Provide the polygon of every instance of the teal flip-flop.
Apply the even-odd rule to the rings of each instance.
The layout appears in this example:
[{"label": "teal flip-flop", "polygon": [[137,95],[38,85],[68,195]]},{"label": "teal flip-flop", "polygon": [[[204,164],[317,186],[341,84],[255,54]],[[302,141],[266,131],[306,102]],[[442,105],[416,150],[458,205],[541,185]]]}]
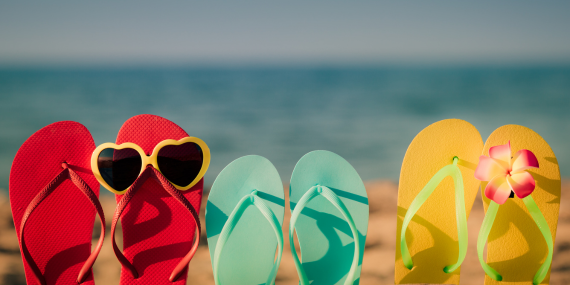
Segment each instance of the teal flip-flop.
[{"label": "teal flip-flop", "polygon": [[[357,172],[348,162],[338,155],[329,151],[317,150],[309,153],[302,157],[296,165],[291,178],[290,191],[290,205],[292,212],[289,233],[291,249],[299,277],[301,285],[338,284],[350,285],[359,284],[361,267],[368,225],[369,209],[367,194],[363,183]],[[295,248],[293,234],[296,231],[303,263],[298,258]]]},{"label": "teal flip-flop", "polygon": [[283,185],[278,172],[270,161],[263,157],[254,155],[250,155],[237,159],[224,168],[215,181],[210,191],[206,208],[206,224],[207,238],[213,270],[216,285],[225,284],[274,284],[277,271],[280,263],[283,246],[283,240],[282,227],[285,203]]}]

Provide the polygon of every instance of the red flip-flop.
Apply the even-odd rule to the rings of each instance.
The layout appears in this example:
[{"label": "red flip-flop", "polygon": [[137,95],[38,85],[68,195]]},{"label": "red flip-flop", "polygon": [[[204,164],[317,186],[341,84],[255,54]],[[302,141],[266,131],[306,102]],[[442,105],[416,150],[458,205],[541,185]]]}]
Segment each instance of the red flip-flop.
[{"label": "red flip-flop", "polygon": [[[120,284],[126,285],[137,284],[186,284],[188,265],[198,246],[200,235],[200,224],[197,211],[201,204],[203,189],[203,179],[186,191],[177,190],[153,165],[147,165],[145,169],[123,195],[116,195],[117,205],[112,225],[113,247],[118,258],[122,265]],[[147,156],[151,154],[155,146],[162,141],[169,139],[178,140],[189,136],[184,130],[169,120],[153,115],[138,115],[127,120],[121,128],[117,137],[116,145],[129,142],[140,146]],[[114,235],[115,227],[120,217],[123,234],[123,254],[116,245]]]},{"label": "red flip-flop", "polygon": [[[103,211],[98,199],[99,191],[99,184],[91,171],[90,158],[95,146],[91,134],[83,125],[69,120],[51,124],[34,133],[19,149],[12,164],[9,183],[11,209],[23,259],[27,283],[44,285],[59,284],[78,284],[87,285],[94,284],[93,276],[91,268],[102,246],[105,233]],[[91,252],[93,227],[96,212],[103,226],[97,247]]]}]

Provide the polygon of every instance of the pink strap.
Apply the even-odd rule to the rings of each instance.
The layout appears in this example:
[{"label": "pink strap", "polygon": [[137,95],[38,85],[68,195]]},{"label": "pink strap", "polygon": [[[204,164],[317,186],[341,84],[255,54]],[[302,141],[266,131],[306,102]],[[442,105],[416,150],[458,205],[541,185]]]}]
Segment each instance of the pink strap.
[{"label": "pink strap", "polygon": [[88,275],[102,247],[105,234],[105,220],[102,208],[96,195],[79,175],[77,175],[70,167],[69,169],[67,163],[62,164],[63,170],[44,187],[34,198],[29,204],[26,209],[23,216],[20,227],[20,238],[23,256],[32,270],[37,281],[42,285],[46,285],[46,282],[41,271],[31,256],[25,243],[24,235],[24,231],[26,223],[32,213],[40,204],[47,197],[66,179],[70,179],[82,193],[84,193],[91,203],[96,209],[101,221],[101,231],[98,243],[96,247],[85,262],[80,271],[77,280],[78,283],[82,283]]},{"label": "pink strap", "polygon": [[195,241],[191,249],[181,261],[177,265],[172,272],[169,281],[173,282],[177,280],[186,268],[196,252],[199,244],[201,233],[201,226],[198,214],[194,208],[186,198],[157,170],[153,166],[148,166],[127,191],[123,195],[117,206],[113,219],[111,229],[112,242],[114,251],[120,263],[132,274],[133,278],[137,279],[139,276],[137,271],[135,268],[122,253],[118,247],[115,240],[115,229],[119,219],[128,204],[147,179],[152,176],[158,180],[166,191],[189,211],[196,224],[197,233]]}]

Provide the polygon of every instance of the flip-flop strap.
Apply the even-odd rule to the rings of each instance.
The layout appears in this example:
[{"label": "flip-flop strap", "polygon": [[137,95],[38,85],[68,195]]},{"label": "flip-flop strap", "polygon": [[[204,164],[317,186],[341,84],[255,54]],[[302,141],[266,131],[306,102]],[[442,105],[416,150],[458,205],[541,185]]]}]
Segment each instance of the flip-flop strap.
[{"label": "flip-flop strap", "polygon": [[483,257],[484,252],[484,248],[491,230],[499,208],[499,204],[498,204],[493,201],[491,201],[488,208],[486,213],[478,236],[477,245],[478,257],[481,265],[486,274],[491,278],[497,281],[502,281],[502,276],[495,270],[486,263]]},{"label": "flip-flop strap", "polygon": [[274,284],[278,268],[281,260],[283,248],[283,236],[280,223],[275,215],[261,198],[257,196],[257,192],[255,189],[251,194],[244,196],[238,203],[228,218],[228,219],[224,225],[216,244],[216,247],[214,255],[214,263],[213,265],[215,284],[221,284],[219,278],[219,264],[222,251],[230,236],[240,219],[245,210],[252,205],[256,206],[272,227],[276,235],[278,243],[278,254],[271,272],[265,284],[270,285]]},{"label": "flip-flop strap", "polygon": [[445,273],[450,273],[456,270],[462,263],[466,257],[468,237],[467,222],[465,206],[463,181],[461,172],[457,165],[459,159],[455,157],[452,164],[445,166],[436,173],[414,199],[410,205],[407,211],[403,221],[400,239],[400,249],[404,265],[409,269],[412,269],[414,265],[407,245],[405,236],[407,228],[413,217],[420,208],[433,192],[443,179],[450,175],[453,179],[455,188],[455,197],[456,219],[458,235],[458,243],[459,249],[457,263],[447,266],[443,269]]},{"label": "flip-flop strap", "polygon": [[132,185],[123,195],[117,206],[113,219],[111,227],[111,233],[113,249],[118,260],[131,274],[136,280],[139,276],[137,270],[118,248],[115,238],[115,232],[116,226],[123,212],[130,201],[148,178],[151,176],[157,178],[165,190],[174,198],[179,202],[190,212],[193,219],[196,224],[196,237],[191,249],[177,265],[172,272],[169,281],[172,282],[176,281],[184,271],[197,250],[199,244],[201,233],[201,225],[196,211],[187,199],[174,187],[170,183],[162,174],[152,167],[150,165],[135,181]]},{"label": "flip-flop strap", "polygon": [[[543,236],[547,244],[549,252],[545,261],[538,270],[533,279],[533,284],[538,285],[543,281],[547,274],[552,262],[553,252],[553,239],[548,224],[533,198],[530,195],[522,199],[524,203]],[[499,207],[495,202],[491,201],[480,232],[477,245],[479,258],[481,264],[485,272],[493,279],[498,281],[502,281],[502,276],[496,271],[484,262],[483,257],[483,250]]]},{"label": "flip-flop strap", "polygon": [[530,194],[528,196],[522,199],[542,234],[547,244],[549,252],[545,261],[540,267],[534,277],[533,282],[534,285],[540,284],[546,276],[551,265],[553,256],[553,240],[552,235],[547,222],[544,217],[538,206]]},{"label": "flip-flop strap", "polygon": [[190,250],[182,259],[176,266],[169,277],[169,281],[172,282],[176,281],[182,274],[188,266],[191,260],[195,254],[198,248],[201,236],[201,224],[199,218],[198,213],[191,204],[180,191],[175,188],[158,170],[153,167],[152,169],[155,177],[160,181],[163,188],[185,208],[190,212],[191,216],[195,223],[196,229],[195,240]]},{"label": "flip-flop strap", "polygon": [[127,191],[123,195],[121,199],[118,203],[114,214],[111,226],[111,232],[112,244],[114,252],[117,258],[124,268],[125,268],[130,272],[134,279],[139,278],[138,273],[134,267],[126,258],[117,246],[115,238],[115,232],[116,226],[123,212],[130,201],[138,190],[150,175],[150,173],[147,168],[135,181]]},{"label": "flip-flop strap", "polygon": [[69,169],[69,176],[72,181],[86,196],[94,207],[95,207],[101,222],[101,230],[99,239],[97,245],[84,264],[81,269],[77,280],[78,283],[82,283],[88,275],[94,263],[98,256],[103,245],[105,233],[106,232],[104,212],[98,198],[83,179],[76,173],[71,169]]},{"label": "flip-flop strap", "polygon": [[300,285],[309,285],[310,282],[296,252],[293,235],[295,230],[295,225],[298,218],[302,211],[311,200],[319,195],[323,196],[325,198],[339,210],[348,224],[352,232],[355,247],[353,260],[347,277],[344,283],[346,285],[352,285],[356,278],[356,274],[360,257],[360,247],[358,231],[350,213],[344,204],[336,194],[332,190],[325,186],[316,185],[312,187],[301,197],[291,215],[289,234],[290,247],[294,260],[295,264],[300,280]]},{"label": "flip-flop strap", "polygon": [[38,283],[45,285],[46,283],[45,279],[39,268],[31,256],[25,243],[24,234],[25,225],[34,210],[66,179],[70,179],[87,198],[96,209],[101,222],[101,232],[97,245],[82,267],[78,275],[77,283],[82,283],[88,275],[102,247],[105,234],[105,220],[102,208],[97,197],[85,181],[64,163],[63,165],[63,170],[44,187],[34,198],[29,204],[26,209],[23,216],[20,227],[20,238],[23,256],[30,267]]}]

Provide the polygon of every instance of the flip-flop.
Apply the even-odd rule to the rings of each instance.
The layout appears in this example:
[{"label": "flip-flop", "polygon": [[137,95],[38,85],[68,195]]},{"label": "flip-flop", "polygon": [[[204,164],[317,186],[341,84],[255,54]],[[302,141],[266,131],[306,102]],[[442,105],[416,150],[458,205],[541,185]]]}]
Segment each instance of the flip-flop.
[{"label": "flip-flop", "polygon": [[283,223],[285,202],[283,185],[277,170],[265,157],[251,155],[237,159],[224,168],[215,181],[210,191],[206,208],[206,227],[209,249],[213,267],[215,284],[274,284],[277,271],[280,263],[283,247],[283,237],[281,228]]},{"label": "flip-flop", "polygon": [[[531,129],[516,125],[506,125],[495,130],[487,140],[475,175],[483,181],[481,186],[483,203],[486,214],[479,235],[477,243],[479,259],[486,273],[485,284],[548,284],[559,212],[561,193],[561,183],[558,162],[552,150],[545,140]],[[483,260],[484,247],[487,240],[487,263]]]},{"label": "flip-flop", "polygon": [[[292,174],[290,188],[290,207],[292,211],[289,230],[290,245],[301,285],[338,284],[359,284],[361,267],[368,225],[369,211],[368,198],[363,182],[354,168],[344,159],[338,155],[329,151],[317,150],[304,155],[297,163]],[[294,234],[295,230],[300,248],[302,263],[298,258],[294,243]]]},{"label": "flip-flop", "polygon": [[[120,284],[186,284],[188,265],[198,246],[200,235],[200,223],[198,217],[203,191],[203,178],[197,177],[199,181],[192,187],[184,191],[179,190],[152,165],[146,165],[145,159],[144,169],[128,189],[115,189],[116,196],[117,206],[113,219],[111,233],[114,251],[122,266]],[[180,140],[189,136],[184,130],[169,120],[153,115],[138,115],[127,120],[120,129],[116,140],[117,150],[124,142],[138,145],[146,160],[154,151],[156,145],[166,140]],[[123,235],[123,254],[115,243],[115,227],[120,217]],[[205,161],[201,174],[208,166]],[[205,153],[208,149],[201,149]],[[209,164],[209,150],[207,154]],[[104,183],[105,188],[110,186]]]},{"label": "flip-flop", "polygon": [[[27,139],[18,151],[13,162],[10,175],[9,186],[11,209],[23,259],[27,284],[94,284],[91,268],[101,248],[105,232],[104,214],[98,199],[99,185],[92,173],[89,161],[95,146],[90,133],[82,124],[63,120],[44,127]],[[93,227],[96,213],[99,215],[102,227],[99,242],[91,253]]]},{"label": "flip-flop", "polygon": [[466,256],[467,246],[467,219],[476,196],[480,182],[474,178],[474,172],[483,144],[480,134],[474,126],[465,121],[457,119],[447,119],[435,123],[422,130],[413,140],[408,148],[403,161],[399,180],[395,277],[395,284],[423,283],[442,284],[459,284],[460,266]]}]

